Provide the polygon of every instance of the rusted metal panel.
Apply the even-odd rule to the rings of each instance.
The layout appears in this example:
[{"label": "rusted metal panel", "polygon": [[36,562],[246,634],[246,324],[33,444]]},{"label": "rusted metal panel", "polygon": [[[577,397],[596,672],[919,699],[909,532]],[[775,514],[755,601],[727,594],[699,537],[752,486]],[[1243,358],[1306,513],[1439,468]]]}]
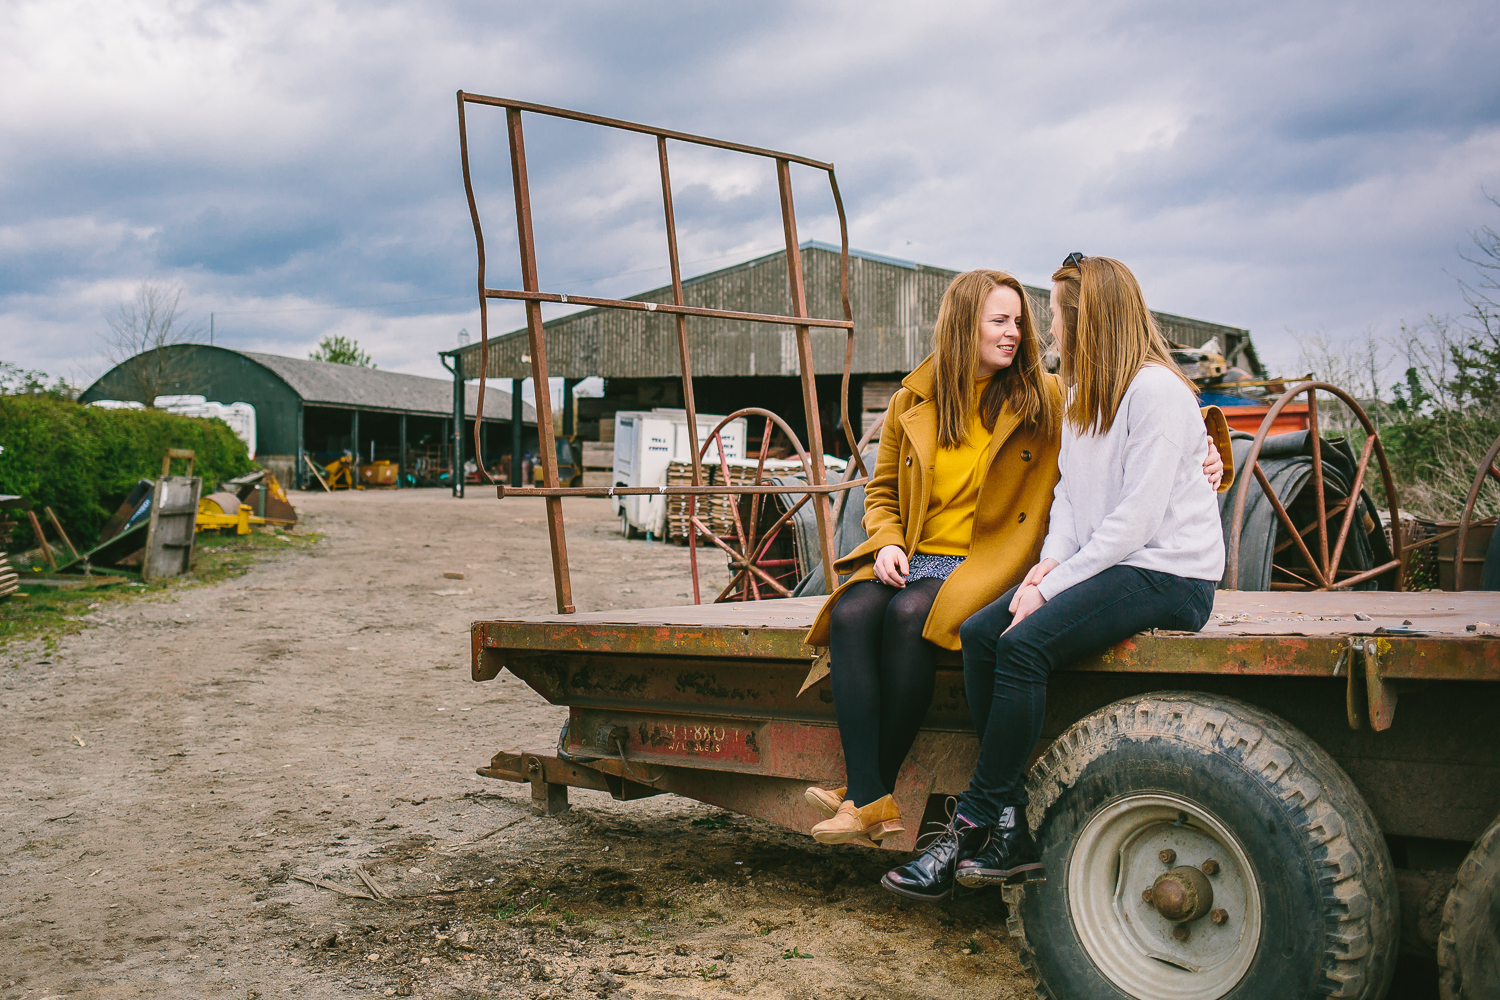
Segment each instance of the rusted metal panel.
[{"label": "rusted metal panel", "polygon": [[[1220,591],[1216,596],[1214,617],[1200,634],[1154,633],[1137,636],[1098,656],[1069,667],[1072,671],[1315,676],[1335,677],[1350,635],[1368,635],[1377,646],[1380,677],[1393,680],[1500,680],[1500,629],[1467,630],[1472,623],[1500,624],[1500,600],[1488,593],[1408,593],[1374,592],[1295,594]],[[801,641],[824,598],[815,598],[593,613],[474,623],[475,677],[494,668],[494,657],[514,659],[522,652],[608,653],[641,656],[795,660],[810,665],[818,652]]]}]

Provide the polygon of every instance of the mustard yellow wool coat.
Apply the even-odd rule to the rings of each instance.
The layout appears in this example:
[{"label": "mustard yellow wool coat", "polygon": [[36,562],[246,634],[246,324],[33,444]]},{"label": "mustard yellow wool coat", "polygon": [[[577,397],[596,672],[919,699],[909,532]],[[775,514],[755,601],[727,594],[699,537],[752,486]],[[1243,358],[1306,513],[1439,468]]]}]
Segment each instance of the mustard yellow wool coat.
[{"label": "mustard yellow wool coat", "polygon": [[[1059,478],[1060,432],[1049,435],[1027,426],[1006,406],[998,416],[988,456],[988,470],[979,489],[969,556],[942,584],[923,629],[924,638],[946,649],[960,649],[959,626],[973,613],[992,602],[1017,583],[1037,560],[1046,534],[1054,488]],[[866,490],[864,525],[868,540],[835,563],[836,573],[853,575],[827,599],[804,641],[815,646],[829,645],[831,611],[851,584],[874,578],[874,560],[881,547],[899,544],[910,557],[920,541],[929,501],[938,444],[932,356],[927,357],[906,379],[891,401],[882,432],[879,453]],[[1060,414],[1062,403],[1061,379],[1045,374],[1043,386]]]}]

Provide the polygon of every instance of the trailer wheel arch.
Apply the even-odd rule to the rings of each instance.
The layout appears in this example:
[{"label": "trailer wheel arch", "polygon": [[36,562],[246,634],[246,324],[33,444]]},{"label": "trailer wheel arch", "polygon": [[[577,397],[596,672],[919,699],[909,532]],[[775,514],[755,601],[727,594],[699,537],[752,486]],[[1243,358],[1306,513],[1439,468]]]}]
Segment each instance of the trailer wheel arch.
[{"label": "trailer wheel arch", "polygon": [[[1312,739],[1274,715],[1235,699],[1189,692],[1161,692],[1125,698],[1078,721],[1050,746],[1030,772],[1030,820],[1047,864],[1048,881],[1006,890],[1011,931],[1040,998],[1165,996],[1279,1000],[1315,995],[1374,1000],[1384,996],[1394,970],[1399,925],[1394,870],[1375,818],[1347,775]],[[1237,852],[1246,869],[1225,861],[1225,875],[1242,875],[1244,895],[1261,908],[1238,913],[1239,919],[1258,921],[1249,960],[1221,947],[1214,968],[1181,975],[1170,947],[1147,958],[1159,944],[1157,914],[1136,915],[1130,905],[1148,906],[1129,877],[1141,881],[1140,850],[1162,835],[1162,812],[1182,803],[1176,826],[1221,843],[1224,859]],[[1212,949],[1221,931],[1204,918],[1183,925],[1198,934],[1190,946]],[[1099,900],[1101,876],[1080,880],[1080,872],[1108,872],[1111,861],[1117,884]],[[1109,825],[1125,827],[1110,840]]]},{"label": "trailer wheel arch", "polygon": [[1500,989],[1500,816],[1479,837],[1461,867],[1445,903],[1438,943],[1439,989],[1442,1000],[1475,1000],[1495,996]]}]

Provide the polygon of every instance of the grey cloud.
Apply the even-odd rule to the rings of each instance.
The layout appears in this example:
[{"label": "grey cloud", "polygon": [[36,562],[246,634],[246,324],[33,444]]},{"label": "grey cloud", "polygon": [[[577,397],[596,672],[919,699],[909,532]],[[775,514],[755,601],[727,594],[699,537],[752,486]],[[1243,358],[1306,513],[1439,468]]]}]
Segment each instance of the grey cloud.
[{"label": "grey cloud", "polygon": [[[333,328],[377,346],[382,366],[438,374],[434,353],[474,320],[471,295],[475,253],[459,176],[453,91],[461,86],[803,152],[837,162],[855,246],[950,266],[1004,265],[1037,282],[1072,248],[1117,255],[1137,269],[1156,307],[1252,327],[1275,357],[1286,327],[1354,331],[1456,306],[1453,248],[1481,216],[1481,182],[1500,189],[1500,77],[1489,5],[1451,2],[1439,13],[1390,2],[1354,5],[1062,4],[574,4],[302,5],[274,1],[256,6],[204,3],[172,13],[126,5],[146,27],[103,36],[115,15],[27,21],[65,33],[75,64],[22,57],[44,39],[0,40],[0,68],[29,98],[0,117],[0,351],[29,365],[58,368],[89,353],[100,302],[148,274],[183,282],[195,311],[221,310],[231,342],[296,354]],[[630,293],[663,281],[666,262],[651,142],[526,118],[543,281],[570,292]],[[705,270],[780,244],[774,183],[765,165],[726,188],[743,164],[696,166],[688,150],[673,149],[683,256]],[[518,285],[501,114],[470,112],[492,284]],[[803,235],[836,239],[825,192],[812,176],[797,176]],[[251,311],[438,298],[439,302],[323,313]],[[108,84],[94,107],[60,72]]]}]

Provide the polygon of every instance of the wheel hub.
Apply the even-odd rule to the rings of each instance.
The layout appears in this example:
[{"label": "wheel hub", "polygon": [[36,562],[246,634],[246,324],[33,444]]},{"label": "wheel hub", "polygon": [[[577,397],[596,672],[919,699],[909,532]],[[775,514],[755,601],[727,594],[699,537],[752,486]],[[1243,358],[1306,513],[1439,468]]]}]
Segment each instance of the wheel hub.
[{"label": "wheel hub", "polygon": [[1200,869],[1187,866],[1179,866],[1157,877],[1150,890],[1148,900],[1162,917],[1173,922],[1183,922],[1195,920],[1208,914],[1213,905],[1213,889],[1207,877]]},{"label": "wheel hub", "polygon": [[1067,906],[1082,947],[1097,969],[1126,995],[1144,1000],[1217,1000],[1233,991],[1251,965],[1260,944],[1261,914],[1259,879],[1237,839],[1215,816],[1193,802],[1162,792],[1131,794],[1104,805],[1083,825],[1067,861]]}]

